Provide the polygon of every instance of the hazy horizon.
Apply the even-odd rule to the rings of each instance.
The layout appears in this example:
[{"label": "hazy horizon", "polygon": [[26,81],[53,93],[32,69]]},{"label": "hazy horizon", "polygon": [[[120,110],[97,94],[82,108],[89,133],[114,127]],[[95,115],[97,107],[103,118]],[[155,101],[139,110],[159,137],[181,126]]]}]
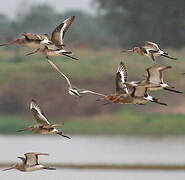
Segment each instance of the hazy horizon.
[{"label": "hazy horizon", "polygon": [[[8,16],[9,18],[14,19],[14,17],[18,14],[20,10],[25,11],[31,6],[35,4],[42,4],[44,3],[52,5],[56,10],[58,12],[64,12],[70,10],[81,10],[92,14],[95,13],[95,10],[92,5],[92,0],[81,0],[80,3],[76,3],[76,0],[63,1],[59,0],[21,0],[14,0],[12,4],[12,0],[7,0],[2,2],[1,1],[0,12]],[[22,10],[21,6],[24,6],[24,9]]]}]

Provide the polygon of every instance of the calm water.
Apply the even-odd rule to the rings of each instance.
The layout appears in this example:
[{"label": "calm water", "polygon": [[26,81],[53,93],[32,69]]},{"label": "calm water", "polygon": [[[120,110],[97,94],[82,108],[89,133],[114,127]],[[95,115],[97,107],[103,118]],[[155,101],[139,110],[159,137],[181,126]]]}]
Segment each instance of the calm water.
[{"label": "calm water", "polygon": [[[185,137],[143,138],[120,136],[111,137],[103,136],[73,136],[71,141],[70,140],[55,136],[0,136],[0,162],[17,162],[16,157],[25,153],[26,152],[46,152],[51,155],[48,157],[40,157],[40,163],[72,163],[76,164],[85,163],[128,163],[132,164],[139,163],[154,163],[177,164],[185,164]],[[42,179],[47,180],[55,180],[59,179],[74,180],[104,180],[102,179],[111,180],[114,178],[116,180],[123,180],[123,178],[127,180],[141,180],[148,179],[152,180],[156,179],[161,180],[167,179],[170,180],[179,178],[178,180],[185,179],[185,172],[181,171],[144,171],[112,170],[85,170],[63,169],[58,169],[55,171],[41,171],[30,173],[24,173],[13,170],[8,172],[0,172],[0,180],[21,180],[25,179],[29,180],[33,179],[40,180]]]}]

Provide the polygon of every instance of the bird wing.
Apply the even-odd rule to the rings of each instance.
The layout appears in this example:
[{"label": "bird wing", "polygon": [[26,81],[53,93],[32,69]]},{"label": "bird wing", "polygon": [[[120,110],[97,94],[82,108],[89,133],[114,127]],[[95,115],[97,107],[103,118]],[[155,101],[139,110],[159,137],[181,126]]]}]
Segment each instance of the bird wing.
[{"label": "bird wing", "polygon": [[121,75],[121,79],[122,83],[125,83],[126,82],[128,77],[127,74],[127,70],[126,65],[122,62],[120,62],[120,64],[118,68],[117,73],[120,73]]},{"label": "bird wing", "polygon": [[171,68],[171,66],[154,66],[147,68],[148,77],[147,80],[152,83],[157,84],[159,84],[163,82],[163,71],[167,69]]},{"label": "bird wing", "polygon": [[41,36],[35,34],[23,32],[22,35],[26,37],[25,38],[29,39],[30,40],[42,40]]},{"label": "bird wing", "polygon": [[38,156],[41,155],[50,155],[46,153],[39,153],[29,152],[31,153],[26,153],[24,154],[26,158],[25,163],[26,165],[31,166],[38,165],[39,164],[38,161]]},{"label": "bird wing", "polygon": [[116,82],[116,92],[120,94],[120,93],[123,94],[128,94],[128,89],[126,84],[125,84],[127,81],[127,69],[124,63],[122,62],[121,61],[117,71],[116,76],[116,80],[115,78]]},{"label": "bird wing", "polygon": [[53,42],[57,45],[63,45],[63,41],[65,34],[71,25],[75,18],[75,16],[73,16],[69,18],[64,21],[58,26],[57,26],[53,32],[52,33],[52,39],[51,37],[52,42]]},{"label": "bird wing", "polygon": [[48,61],[52,67],[62,75],[66,80],[68,84],[69,88],[72,88],[72,86],[68,78],[65,74],[61,72],[57,66],[58,65],[55,65],[49,58]]},{"label": "bird wing", "polygon": [[155,50],[160,50],[159,46],[155,43],[148,41],[143,42],[145,43],[145,46],[149,47]]},{"label": "bird wing", "polygon": [[143,86],[137,86],[133,87],[133,89],[132,96],[137,97],[143,97],[147,92],[147,87]]},{"label": "bird wing", "polygon": [[50,125],[50,123],[48,121],[44,112],[41,108],[37,103],[35,100],[32,100],[30,104],[30,109],[38,124],[45,125]]},{"label": "bird wing", "polygon": [[90,90],[84,89],[78,89],[80,93],[84,94],[87,93],[88,93],[101,96],[106,96],[104,94],[98,93],[95,92]]},{"label": "bird wing", "polygon": [[20,159],[21,159],[24,164],[26,160],[26,158],[22,157],[16,157]]}]

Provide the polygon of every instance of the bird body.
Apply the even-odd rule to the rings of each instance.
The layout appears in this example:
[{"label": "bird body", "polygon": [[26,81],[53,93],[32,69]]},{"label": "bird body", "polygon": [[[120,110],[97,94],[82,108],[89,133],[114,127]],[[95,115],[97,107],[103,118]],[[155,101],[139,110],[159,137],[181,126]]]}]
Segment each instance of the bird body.
[{"label": "bird body", "polygon": [[39,153],[31,152],[29,153],[25,153],[25,158],[23,157],[17,157],[23,161],[19,163],[17,163],[11,167],[3,170],[4,171],[15,169],[16,169],[23,172],[30,172],[39,170],[44,169],[53,170],[57,170],[54,168],[42,165],[38,163],[38,156],[41,155],[50,155],[46,153]]},{"label": "bird body", "polygon": [[[100,99],[100,100],[103,99],[108,100],[114,103],[125,104],[144,104],[148,102],[154,102],[163,105],[167,105],[164,103],[162,103],[157,100],[159,99],[154,98],[148,94],[148,89],[147,84],[140,84],[136,81],[132,83],[130,83],[131,85],[131,90],[129,89],[127,79],[127,69],[124,63],[122,62],[121,61],[117,71],[115,80],[116,84],[116,93],[107,95]],[[137,85],[135,84],[138,83]],[[154,87],[156,87],[155,85]]]},{"label": "bird body", "polygon": [[157,44],[149,41],[145,41],[145,45],[144,46],[136,47],[133,48],[128,50],[122,50],[122,52],[135,52],[142,56],[146,56],[152,58],[153,61],[155,61],[155,57],[160,56],[162,56],[170,59],[177,60],[177,58],[169,57],[171,56],[167,55],[169,54],[161,50]]},{"label": "bird body", "polygon": [[[66,56],[72,59],[77,60],[79,59],[71,56],[69,55],[73,53],[70,51],[66,51],[64,48],[63,40],[64,40],[65,35],[75,18],[75,16],[73,16],[65,20],[58,26],[55,29],[52,33],[51,42],[53,43],[50,45],[45,45],[45,47],[43,48],[38,48],[34,51],[27,54],[27,55],[31,55],[36,53],[40,53],[44,55],[44,56],[48,58],[50,56]],[[49,39],[49,37],[47,34],[47,39]]]},{"label": "bird body", "polygon": [[44,126],[40,125],[42,126],[35,125],[33,126],[29,126],[28,128],[21,130],[19,130],[19,132],[27,130],[28,131],[32,131],[37,134],[57,134],[58,132],[59,131],[55,128],[51,126]]},{"label": "bird body", "polygon": [[147,78],[145,80],[141,81],[135,81],[127,82],[127,85],[131,87],[141,85],[146,87],[151,91],[166,90],[177,93],[183,93],[180,91],[178,91],[171,88],[175,88],[170,86],[166,83],[164,83],[163,76],[163,71],[168,69],[173,68],[170,66],[152,66],[148,68],[147,69]]},{"label": "bird body", "polygon": [[22,37],[19,38],[13,41],[3,44],[0,45],[1,46],[3,46],[15,44],[25,47],[33,49],[36,49],[46,47],[44,46],[49,45],[53,43],[48,39],[47,35],[43,34],[45,35],[38,35],[30,33],[28,33],[24,32],[23,34],[22,32]]},{"label": "bird body", "polygon": [[73,96],[77,96],[79,97],[83,94],[88,93],[101,96],[106,96],[100,93],[97,93],[93,91],[85,89],[81,89],[73,86],[72,85],[68,77],[62,72],[61,71],[56,65],[57,64],[54,64],[48,57],[48,61],[51,66],[61,75],[62,75],[62,77],[66,79],[68,86],[68,93]]},{"label": "bird body", "polygon": [[24,129],[19,130],[16,132],[28,131],[32,131],[38,134],[57,134],[70,139],[71,138],[67,136],[62,133],[62,132],[55,128],[56,127],[64,125],[62,124],[64,123],[60,124],[50,124],[44,112],[41,108],[37,103],[35,100],[32,100],[30,104],[30,108],[33,115],[37,122],[37,124],[32,126],[30,126]]}]

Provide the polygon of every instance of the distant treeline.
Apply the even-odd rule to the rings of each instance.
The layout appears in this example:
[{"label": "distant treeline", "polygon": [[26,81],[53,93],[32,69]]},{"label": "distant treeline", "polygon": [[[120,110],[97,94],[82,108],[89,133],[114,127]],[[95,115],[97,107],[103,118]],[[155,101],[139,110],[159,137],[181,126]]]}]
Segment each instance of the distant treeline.
[{"label": "distant treeline", "polygon": [[94,0],[93,2],[97,3],[99,10],[96,16],[80,11],[70,11],[63,13],[59,13],[51,6],[46,4],[42,4],[30,7],[28,10],[21,11],[15,20],[11,20],[4,14],[0,14],[0,42],[5,42],[13,39],[24,31],[38,34],[52,32],[52,30],[66,18],[75,14],[76,18],[70,30],[70,35],[65,37],[67,42],[76,43],[80,44],[82,46],[87,46],[97,48],[104,46],[113,45],[128,47],[141,44],[143,40],[148,40],[156,42],[165,47],[179,48],[185,46],[185,0],[179,0],[176,1],[172,0],[154,0],[156,1],[142,0]]},{"label": "distant treeline", "polygon": [[64,13],[60,13],[56,12],[54,8],[47,4],[41,4],[39,5],[30,7],[27,12],[23,11],[24,12],[19,12],[19,15],[13,21],[9,19],[5,14],[0,14],[0,42],[5,42],[14,39],[18,36],[23,32],[29,32],[38,34],[45,33],[50,33],[50,36],[56,26],[60,24],[64,19],[74,15],[77,17],[73,23],[72,26],[69,30],[69,34],[64,41],[75,43],[92,47],[96,48],[97,47],[108,44],[112,44],[114,41],[113,35],[111,38],[111,35],[102,24],[101,19],[81,11],[69,11]]},{"label": "distant treeline", "polygon": [[100,12],[104,20],[105,25],[109,31],[116,35],[120,44],[126,46],[136,45],[140,44],[144,40],[148,40],[156,42],[166,47],[179,48],[185,46],[185,0],[95,0],[99,6]]}]

